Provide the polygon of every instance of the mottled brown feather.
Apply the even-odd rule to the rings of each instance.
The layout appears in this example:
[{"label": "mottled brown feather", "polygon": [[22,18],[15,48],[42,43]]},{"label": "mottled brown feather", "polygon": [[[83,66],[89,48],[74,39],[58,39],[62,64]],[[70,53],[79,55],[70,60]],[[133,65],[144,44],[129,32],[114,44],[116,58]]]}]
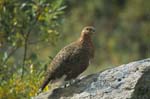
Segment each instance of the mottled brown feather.
[{"label": "mottled brown feather", "polygon": [[87,26],[82,30],[80,38],[76,41],[63,48],[55,57],[52,61],[48,68],[46,77],[42,84],[40,88],[42,91],[49,82],[50,81],[54,80],[58,78],[60,78],[64,75],[66,75],[66,76],[65,80],[69,80],[75,78],[80,74],[88,67],[90,59],[94,57],[94,47],[91,38],[92,33],[95,31],[93,27],[91,26]]}]

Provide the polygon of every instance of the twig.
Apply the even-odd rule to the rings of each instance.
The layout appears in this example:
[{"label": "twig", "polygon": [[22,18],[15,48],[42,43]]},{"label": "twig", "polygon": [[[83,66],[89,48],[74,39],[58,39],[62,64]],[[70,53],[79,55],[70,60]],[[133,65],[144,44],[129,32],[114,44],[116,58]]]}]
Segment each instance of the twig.
[{"label": "twig", "polygon": [[28,47],[28,40],[30,35],[33,28],[33,25],[34,27],[37,22],[37,18],[35,18],[35,19],[29,28],[28,32],[27,33],[24,37],[24,43],[25,41],[24,48],[24,53],[23,58],[22,71],[21,78],[23,78],[24,74],[24,68],[27,55]]},{"label": "twig", "polygon": [[[21,78],[23,78],[24,74],[24,68],[26,60],[28,47],[28,42],[29,36],[33,28],[34,27],[30,27],[30,28],[27,33],[24,40],[25,44],[24,45],[24,53],[23,58],[22,71]],[[34,24],[35,23],[37,22],[32,23]],[[34,26],[35,25],[33,25],[33,26]]]}]

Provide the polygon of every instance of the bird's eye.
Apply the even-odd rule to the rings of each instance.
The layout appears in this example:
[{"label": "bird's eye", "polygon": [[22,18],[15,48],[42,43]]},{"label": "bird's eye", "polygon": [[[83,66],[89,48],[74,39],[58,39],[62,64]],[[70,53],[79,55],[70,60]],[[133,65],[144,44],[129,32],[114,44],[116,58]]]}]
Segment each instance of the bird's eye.
[{"label": "bird's eye", "polygon": [[88,27],[86,30],[90,30]]}]

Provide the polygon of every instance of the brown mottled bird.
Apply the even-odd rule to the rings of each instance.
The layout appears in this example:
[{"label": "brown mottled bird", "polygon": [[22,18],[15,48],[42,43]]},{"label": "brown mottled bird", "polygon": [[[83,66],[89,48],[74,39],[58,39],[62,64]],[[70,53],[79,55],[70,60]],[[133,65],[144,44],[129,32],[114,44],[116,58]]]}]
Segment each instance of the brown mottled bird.
[{"label": "brown mottled bird", "polygon": [[81,33],[81,35],[79,39],[63,48],[54,58],[49,66],[49,68],[46,75],[45,79],[40,88],[40,91],[42,91],[49,82],[55,80],[64,76],[64,75],[66,76],[65,81],[70,80],[77,77],[80,74],[88,67],[90,59],[94,57],[94,48],[91,35],[92,36],[94,32],[95,34],[95,28],[91,26],[86,26],[88,27],[84,27]]}]

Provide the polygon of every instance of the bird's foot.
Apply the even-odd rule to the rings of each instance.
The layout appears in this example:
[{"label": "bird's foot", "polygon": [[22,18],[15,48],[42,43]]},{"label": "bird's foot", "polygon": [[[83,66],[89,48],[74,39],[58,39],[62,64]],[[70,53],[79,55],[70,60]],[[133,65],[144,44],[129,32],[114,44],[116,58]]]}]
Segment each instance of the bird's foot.
[{"label": "bird's foot", "polygon": [[69,81],[65,81],[63,85],[62,84],[61,88],[66,88],[80,81],[80,79],[73,79]]},{"label": "bird's foot", "polygon": [[66,88],[70,86],[70,85],[69,81],[66,81],[66,83],[65,81],[61,87],[62,88]]}]

